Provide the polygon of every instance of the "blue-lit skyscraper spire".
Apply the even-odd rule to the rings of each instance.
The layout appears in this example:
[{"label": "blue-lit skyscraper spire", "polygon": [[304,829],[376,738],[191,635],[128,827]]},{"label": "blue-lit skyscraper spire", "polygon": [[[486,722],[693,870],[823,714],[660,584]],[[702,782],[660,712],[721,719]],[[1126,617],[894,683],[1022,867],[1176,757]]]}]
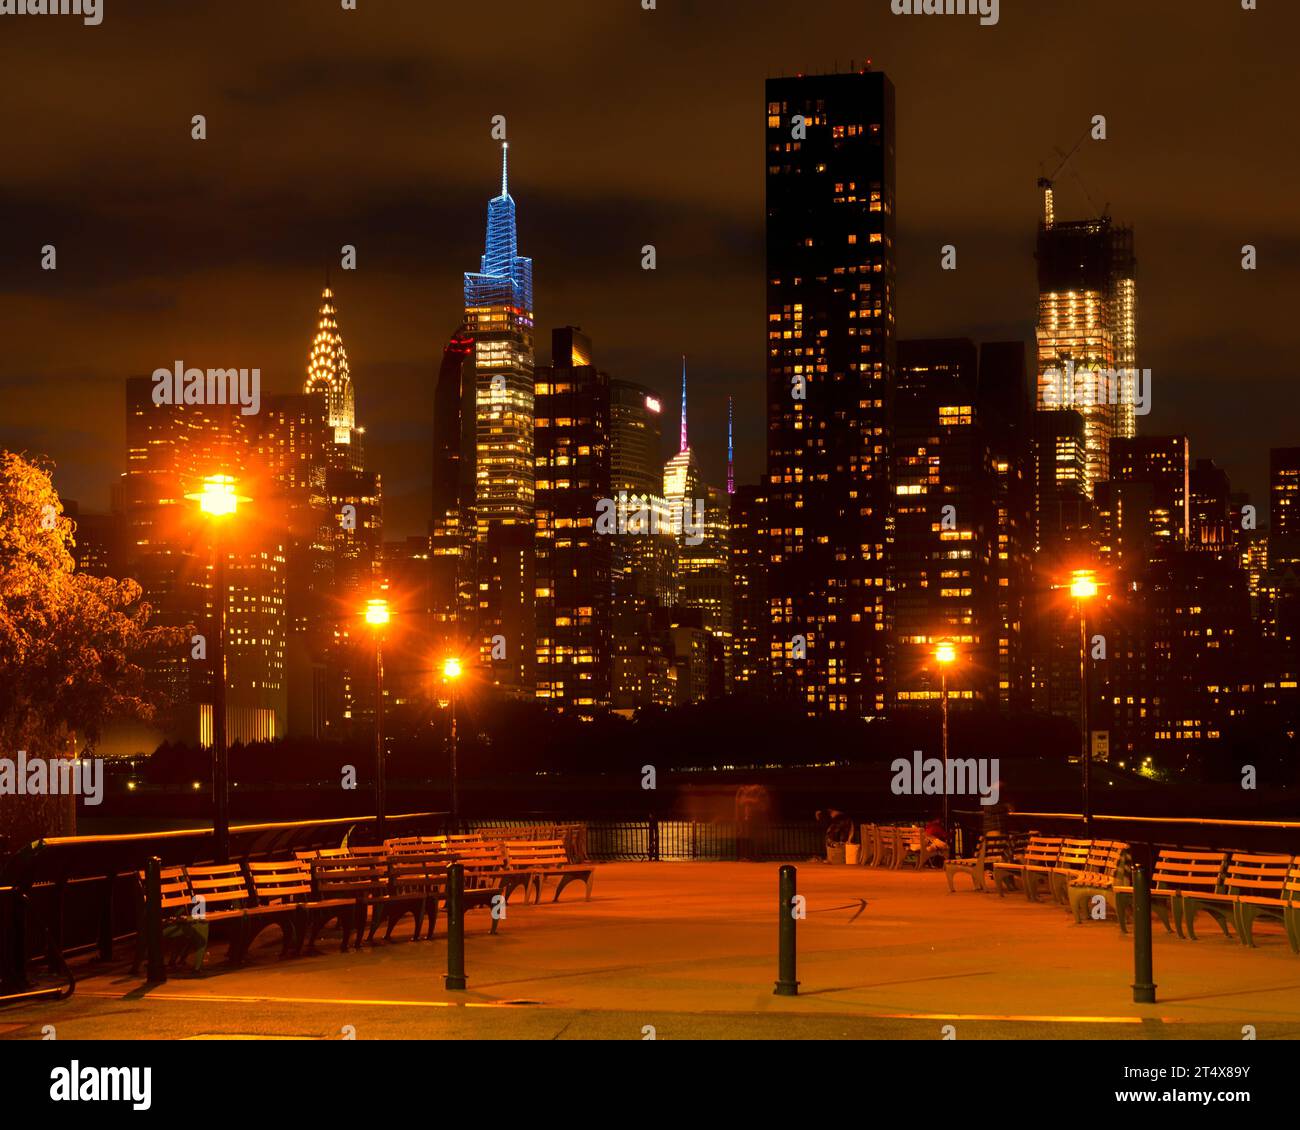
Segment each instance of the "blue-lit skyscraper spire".
[{"label": "blue-lit skyscraper spire", "polygon": [[728,397],[728,426],[727,449],[727,478],[726,489],[728,495],[735,495],[734,464],[733,423],[733,399]]},{"label": "blue-lit skyscraper spire", "polygon": [[466,306],[509,305],[532,314],[533,302],[531,259],[518,256],[515,204],[508,191],[508,146],[503,142],[501,194],[489,201],[484,255],[481,259],[481,269],[479,273],[466,272],[464,286]]},{"label": "blue-lit skyscraper spire", "polygon": [[688,450],[687,409],[686,364],[686,358],[683,354],[682,359],[681,411],[680,416],[680,446],[679,451],[684,452]]}]

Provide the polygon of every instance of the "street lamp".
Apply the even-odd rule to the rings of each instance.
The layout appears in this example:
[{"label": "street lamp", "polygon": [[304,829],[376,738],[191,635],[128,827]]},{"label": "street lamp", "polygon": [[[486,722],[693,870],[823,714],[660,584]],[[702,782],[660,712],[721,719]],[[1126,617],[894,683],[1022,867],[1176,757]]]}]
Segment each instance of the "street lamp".
[{"label": "street lamp", "polygon": [[188,500],[197,502],[200,513],[211,523],[211,546],[214,596],[215,630],[209,659],[213,675],[213,808],[214,858],[217,863],[227,863],[229,855],[229,812],[227,714],[226,698],[227,684],[227,665],[225,649],[228,598],[226,574],[228,548],[223,535],[227,520],[236,514],[239,503],[250,501],[237,493],[235,478],[228,475],[218,474],[203,478],[199,492],[186,495]]},{"label": "street lamp", "polygon": [[945,852],[951,854],[951,831],[949,823],[948,755],[949,743],[947,669],[957,658],[956,648],[950,640],[939,641],[935,649],[934,658],[940,669],[941,677],[942,750],[943,772],[943,820]]},{"label": "street lamp", "polygon": [[383,741],[383,671],[382,650],[383,630],[391,618],[387,601],[381,598],[372,598],[367,601],[364,611],[364,621],[374,631],[375,649],[375,684],[376,690],[375,713],[375,807],[378,838],[382,843],[385,833],[385,763]]},{"label": "street lamp", "polygon": [[1090,789],[1090,769],[1091,757],[1089,723],[1088,696],[1086,602],[1098,594],[1098,582],[1093,570],[1079,569],[1072,572],[1069,590],[1075,601],[1079,621],[1080,639],[1080,707],[1082,783],[1082,814],[1085,831],[1090,830],[1091,820]]},{"label": "street lamp", "polygon": [[449,688],[450,726],[450,803],[452,827],[453,834],[459,830],[458,777],[458,767],[457,763],[458,745],[455,690],[456,684],[463,672],[461,661],[457,656],[448,656],[442,663],[442,674]]}]

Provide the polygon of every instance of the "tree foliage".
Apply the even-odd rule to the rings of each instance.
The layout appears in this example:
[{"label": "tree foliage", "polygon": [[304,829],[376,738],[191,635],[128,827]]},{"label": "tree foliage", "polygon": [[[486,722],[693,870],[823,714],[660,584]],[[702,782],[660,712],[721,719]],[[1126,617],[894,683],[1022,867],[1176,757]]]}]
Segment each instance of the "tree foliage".
[{"label": "tree foliage", "polygon": [[[158,704],[147,695],[141,654],[152,648],[180,647],[184,637],[180,630],[148,626],[150,610],[136,581],[94,577],[74,570],[75,525],[64,514],[46,466],[8,451],[0,452],[0,756],[12,758],[22,749],[30,756],[57,757],[92,751],[105,723],[116,716],[151,718]],[[0,797],[0,836],[7,831],[11,841],[28,820],[18,815],[20,798]]]}]

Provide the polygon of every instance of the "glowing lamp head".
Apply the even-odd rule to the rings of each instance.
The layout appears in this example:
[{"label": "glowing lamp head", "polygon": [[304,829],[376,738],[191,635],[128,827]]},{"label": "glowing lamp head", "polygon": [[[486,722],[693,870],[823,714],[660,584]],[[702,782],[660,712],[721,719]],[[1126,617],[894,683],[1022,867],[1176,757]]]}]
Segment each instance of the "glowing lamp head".
[{"label": "glowing lamp head", "polygon": [[1089,599],[1097,595],[1098,587],[1095,576],[1090,570],[1078,570],[1073,573],[1070,588],[1071,595],[1080,600]]},{"label": "glowing lamp head", "polygon": [[939,643],[936,647],[934,655],[936,661],[942,665],[947,665],[953,663],[956,659],[956,650],[954,644],[948,641],[944,641]]},{"label": "glowing lamp head", "polygon": [[234,514],[240,501],[235,489],[235,480],[229,475],[215,475],[204,478],[201,490],[197,495],[190,496],[198,501],[201,512],[212,517],[226,517]]},{"label": "glowing lamp head", "polygon": [[364,615],[366,623],[374,627],[386,625],[391,620],[387,600],[376,598],[367,601]]},{"label": "glowing lamp head", "polygon": [[457,679],[461,676],[463,669],[459,658],[451,656],[445,659],[442,666],[443,677],[451,681]]}]

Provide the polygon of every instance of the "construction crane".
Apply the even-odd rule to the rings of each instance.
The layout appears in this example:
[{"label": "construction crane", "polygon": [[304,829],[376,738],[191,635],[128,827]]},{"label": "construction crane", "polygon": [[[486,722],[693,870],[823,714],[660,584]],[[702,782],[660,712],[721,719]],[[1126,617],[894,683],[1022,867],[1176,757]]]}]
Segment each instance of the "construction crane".
[{"label": "construction crane", "polygon": [[[1059,148],[1053,150],[1062,158],[1050,177],[1041,175],[1038,179],[1037,186],[1043,193],[1043,212],[1045,226],[1050,227],[1054,224],[1054,185],[1057,178],[1089,135],[1092,127],[1088,126],[1068,152],[1063,155]],[[1089,195],[1084,187],[1085,196]],[[1092,204],[1090,196],[1088,204]]]}]

